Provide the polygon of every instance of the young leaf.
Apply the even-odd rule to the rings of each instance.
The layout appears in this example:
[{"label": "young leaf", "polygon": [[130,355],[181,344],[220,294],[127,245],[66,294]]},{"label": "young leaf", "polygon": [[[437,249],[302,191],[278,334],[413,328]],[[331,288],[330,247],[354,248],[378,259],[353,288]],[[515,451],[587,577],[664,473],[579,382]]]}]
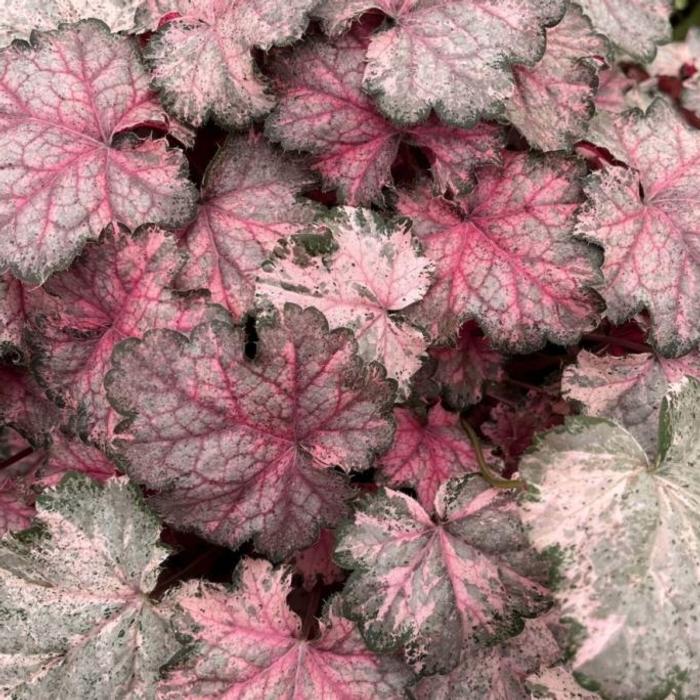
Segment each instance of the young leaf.
[{"label": "young leaf", "polygon": [[293,558],[294,571],[303,577],[303,587],[308,591],[312,590],[317,583],[319,578],[324,585],[330,585],[344,580],[344,575],[342,571],[333,560],[333,552],[335,545],[334,531],[329,529],[321,529],[317,541],[308,547],[297,552]]},{"label": "young leaf", "polygon": [[373,453],[388,448],[394,430],[389,416],[395,392],[377,367],[366,367],[357,356],[355,343],[347,330],[330,333],[320,313],[288,306],[275,324],[260,325],[255,359],[244,356],[245,331],[217,321],[197,327],[190,338],[163,329],[147,333],[142,341],[128,340],[116,347],[112,359],[114,368],[104,381],[110,401],[118,411],[129,418],[124,438],[115,442],[129,474],[155,492],[153,503],[168,520],[179,527],[193,529],[215,542],[234,548],[252,536],[257,549],[280,559],[313,542],[320,526],[334,525],[344,513],[349,490],[343,477],[330,469],[336,464],[346,471],[367,469]]},{"label": "young leaf", "polygon": [[700,489],[697,478],[700,443],[700,421],[698,417],[700,382],[687,378],[669,392],[661,409],[658,457],[652,464],[635,438],[622,427],[607,420],[577,417],[542,437],[536,448],[521,461],[521,474],[533,489],[521,504],[535,547],[551,552],[559,570],[558,596],[562,605],[562,613],[573,620],[578,628],[574,670],[590,681],[607,698],[665,697],[673,688],[683,697],[700,693],[700,664],[696,653],[700,642],[700,622],[695,614],[700,553]]},{"label": "young leaf", "polygon": [[645,62],[653,59],[656,51],[656,45],[670,41],[671,37],[670,17],[673,4],[671,0],[626,0],[623,4],[617,0],[576,0],[585,13],[591,20],[595,29],[604,34],[622,51],[638,62]]},{"label": "young leaf", "polygon": [[417,502],[400,492],[384,489],[359,504],[352,519],[339,533],[335,558],[341,566],[354,570],[343,592],[345,614],[358,621],[361,632],[370,647],[381,652],[391,651],[402,646],[408,663],[420,674],[446,672],[457,666],[462,646],[491,641],[516,630],[520,614],[532,615],[546,606],[546,590],[531,577],[542,578],[540,563],[528,548],[526,536],[513,501],[506,492],[492,489],[478,476],[450,480],[440,488],[435,501],[436,523]]},{"label": "young leaf", "polygon": [[603,36],[594,32],[588,19],[576,5],[571,5],[560,24],[547,30],[547,46],[543,59],[532,67],[513,65],[516,89],[506,103],[506,113],[509,120],[527,138],[531,145],[544,151],[569,149],[584,136],[595,108],[594,99],[598,82],[598,74],[609,52],[607,42]]},{"label": "young leaf", "polygon": [[238,321],[253,307],[254,283],[262,263],[270,253],[279,239],[297,233],[314,218],[315,211],[311,204],[299,200],[298,196],[313,180],[297,163],[285,158],[262,140],[254,137],[230,137],[209,166],[205,175],[197,218],[185,234],[185,246],[191,256],[178,278],[178,287],[184,289],[209,288],[212,300],[225,306]]},{"label": "young leaf", "polygon": [[388,484],[395,487],[412,487],[416,489],[419,503],[428,512],[432,511],[439,486],[451,478],[463,475],[469,472],[478,472],[479,468],[472,446],[459,424],[459,415],[445,411],[439,404],[431,409],[423,420],[409,408],[397,407],[394,411],[397,427],[392,447],[380,459],[377,464],[381,477]]},{"label": "young leaf", "polygon": [[695,256],[697,225],[695,208],[700,202],[700,134],[686,126],[683,120],[666,101],[656,100],[645,113],[635,110],[617,117],[614,132],[609,139],[597,142],[631,167],[610,166],[591,176],[586,186],[588,201],[579,214],[576,235],[599,244],[605,248],[603,294],[607,303],[607,315],[613,323],[621,322],[646,307],[652,318],[652,339],[662,354],[679,356],[700,342],[700,307],[697,303],[697,290],[700,285],[700,269]]},{"label": "young leaf", "polygon": [[325,222],[335,249],[329,255],[308,255],[309,239],[301,239],[277,250],[276,255],[259,275],[255,294],[261,306],[269,302],[279,309],[289,302],[305,307],[315,307],[325,315],[331,328],[346,327],[355,333],[360,356],[369,362],[377,360],[383,364],[389,377],[397,379],[401,395],[407,394],[411,377],[419,368],[427,347],[427,339],[423,332],[403,319],[400,312],[420,300],[431,285],[433,266],[430,261],[421,255],[411,233],[405,224],[388,223],[379,215],[370,210],[345,207],[336,210]]},{"label": "young leaf", "polygon": [[284,148],[310,151],[313,155],[313,168],[320,173],[327,188],[337,187],[343,202],[353,205],[366,205],[380,200],[383,187],[392,184],[391,169],[401,141],[426,149],[436,183],[440,190],[461,190],[470,184],[470,175],[476,164],[499,163],[502,131],[494,125],[479,124],[468,130],[440,124],[436,119],[411,127],[400,127],[391,123],[380,113],[362,88],[368,39],[366,32],[355,30],[332,41],[312,40],[290,53],[279,54],[272,68],[281,97],[277,109],[267,120],[266,131],[270,137],[281,142]]},{"label": "young leaf", "polygon": [[41,284],[54,270],[67,268],[88,239],[96,239],[108,224],[133,227],[150,222],[175,227],[185,224],[194,213],[195,191],[184,175],[185,159],[179,151],[169,150],[164,139],[139,141],[121,134],[139,126],[168,122],[148,88],[148,77],[140,62],[137,46],[128,39],[110,34],[102,23],[90,20],[53,32],[34,35],[32,47],[16,45],[0,53],[0,132],[4,136],[0,163],[0,267],[8,266],[22,280]]},{"label": "young leaf", "polygon": [[503,0],[496,5],[490,0],[411,0],[405,3],[394,0],[328,0],[315,9],[330,34],[339,33],[354,17],[371,8],[378,8],[393,20],[393,26],[375,34],[367,50],[367,65],[364,75],[364,88],[375,99],[378,106],[389,118],[400,124],[416,123],[427,118],[433,109],[443,122],[468,127],[483,117],[494,117],[503,111],[503,102],[513,91],[512,63],[534,64],[541,58],[545,47],[544,28],[559,22],[567,4],[562,0]]},{"label": "young leaf", "polygon": [[659,410],[663,399],[670,385],[679,381],[685,376],[692,376],[700,380],[700,355],[697,351],[677,359],[668,359],[648,353],[632,354],[622,357],[605,356],[601,357],[583,350],[578,355],[576,364],[565,368],[562,379],[563,395],[581,405],[585,414],[609,418],[626,427],[652,458],[656,454],[658,433]]},{"label": "young leaf", "polygon": [[117,342],[132,336],[141,336],[148,330],[165,327],[185,333],[209,318],[227,318],[222,309],[207,304],[202,295],[179,295],[168,288],[185,261],[185,254],[177,248],[175,240],[159,229],[151,228],[132,236],[126,235],[115,236],[107,230],[99,243],[91,243],[69,270],[55,274],[44,286],[44,297],[50,296],[57,308],[45,315],[46,300],[35,294],[30,303],[30,313],[35,316],[36,329],[32,335],[35,367],[45,386],[77,415],[77,428],[97,442],[105,442],[115,422],[104,392],[103,379],[108,370],[112,351]]},{"label": "young leaf", "polygon": [[55,490],[48,491],[37,500],[39,527],[20,537],[5,537],[0,544],[0,607],[3,612],[3,624],[0,628],[0,690],[6,697],[21,698],[57,697],[66,698],[92,697],[107,698],[153,697],[160,668],[176,654],[180,646],[166,616],[148,601],[167,551],[158,544],[160,529],[157,519],[145,508],[136,489],[123,479],[110,480],[104,488],[82,475],[71,475]]},{"label": "young leaf", "polygon": [[282,3],[272,3],[268,0],[248,0],[244,2],[223,2],[219,0],[173,0],[168,5],[169,19],[150,41],[146,50],[146,58],[152,68],[154,83],[160,92],[164,104],[179,118],[198,127],[210,117],[226,128],[239,128],[264,115],[274,106],[274,99],[260,79],[252,54],[254,48],[268,50],[273,46],[291,43],[302,36],[308,21],[307,14],[315,4],[315,0],[287,0]]},{"label": "young leaf", "polygon": [[558,155],[539,157],[523,154],[506,153],[504,169],[486,168],[479,172],[478,183],[473,192],[452,202],[431,196],[425,188],[401,196],[399,211],[413,219],[414,231],[422,243],[426,254],[436,265],[436,282],[412,315],[419,323],[428,324],[435,335],[445,338],[452,336],[467,317],[474,317],[493,342],[515,352],[528,352],[540,347],[548,340],[564,345],[578,341],[581,333],[596,326],[600,306],[597,295],[588,288],[597,282],[599,257],[595,250],[572,239],[573,215],[582,199],[578,180],[583,173],[580,164]]},{"label": "young leaf", "polygon": [[160,696],[169,700],[204,697],[252,699],[264,697],[279,700],[314,700],[326,698],[394,700],[403,696],[403,689],[411,679],[411,673],[396,659],[379,657],[366,649],[353,624],[339,615],[336,604],[331,603],[320,622],[320,636],[312,640],[305,640],[301,620],[287,605],[286,599],[291,587],[291,576],[285,569],[273,567],[264,560],[244,559],[236,571],[233,588],[199,582],[187,582],[177,594],[178,604],[184,614],[180,623],[182,631],[196,639],[195,652],[183,668],[175,670],[161,685]]}]

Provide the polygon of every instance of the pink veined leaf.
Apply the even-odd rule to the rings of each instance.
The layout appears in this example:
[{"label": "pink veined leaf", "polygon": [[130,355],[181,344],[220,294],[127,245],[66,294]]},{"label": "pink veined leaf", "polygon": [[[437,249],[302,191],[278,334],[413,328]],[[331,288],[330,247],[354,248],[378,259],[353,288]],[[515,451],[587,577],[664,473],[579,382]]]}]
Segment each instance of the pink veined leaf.
[{"label": "pink veined leaf", "polygon": [[150,222],[172,227],[184,225],[194,214],[195,190],[185,177],[186,161],[180,151],[168,149],[165,140],[140,140],[123,133],[142,125],[169,123],[148,86],[149,78],[141,63],[135,42],[122,36],[110,35],[105,25],[96,21],[85,21],[58,31],[34,35],[32,47],[14,46],[0,53],[0,133],[4,139],[0,162],[0,266],[8,266],[15,275],[26,282],[41,283],[55,270],[67,268],[88,239],[96,239],[106,226],[120,223],[132,228]]},{"label": "pink veined leaf", "polygon": [[233,548],[252,536],[257,550],[281,559],[314,542],[320,526],[333,526],[346,511],[345,501],[351,493],[343,476],[330,469],[337,464],[345,471],[368,469],[373,454],[387,449],[394,433],[390,416],[395,390],[376,366],[368,367],[356,355],[356,344],[348,330],[330,332],[320,312],[289,306],[275,323],[258,324],[259,339],[254,360],[244,357],[245,331],[217,321],[195,328],[190,339],[172,331],[158,330],[147,333],[142,341],[128,340],[116,347],[112,360],[114,368],[105,379],[109,399],[118,411],[131,419],[122,440],[114,442],[131,477],[154,491],[153,504],[175,526],[195,530],[206,538]]},{"label": "pink veined leaf", "polygon": [[428,512],[432,511],[438,488],[451,478],[464,475],[469,472],[478,472],[479,468],[472,446],[459,424],[459,415],[444,410],[439,404],[431,408],[424,420],[409,408],[397,407],[394,411],[397,426],[393,445],[376,463],[382,479],[392,487],[407,486],[415,488],[419,503]]},{"label": "pink veined leaf", "polygon": [[595,29],[606,35],[617,48],[640,63],[653,59],[656,52],[656,46],[670,41],[671,37],[670,17],[673,6],[672,0],[626,0],[622,3],[617,0],[576,0],[584,12],[591,20]]},{"label": "pink veined leaf", "polygon": [[545,47],[545,27],[556,24],[564,14],[566,3],[561,0],[502,0],[496,4],[490,0],[367,0],[347,3],[343,0],[326,0],[315,11],[331,34],[340,33],[350,21],[368,9],[379,8],[393,20],[393,26],[375,33],[368,48],[363,87],[375,100],[380,110],[398,124],[411,124],[426,119],[433,109],[445,123],[469,127],[484,117],[493,117],[502,113],[505,101],[512,93],[514,85],[511,63],[532,65],[542,58]]},{"label": "pink veined leaf", "polygon": [[173,0],[168,3],[161,3],[162,12],[170,11],[170,20],[152,37],[146,50],[146,58],[152,70],[154,82],[160,93],[163,103],[179,118],[198,127],[210,117],[226,128],[239,128],[264,115],[274,106],[274,98],[260,78],[252,53],[255,48],[267,50],[276,45],[286,45],[300,38],[307,26],[308,14],[317,0],[287,0],[282,3],[265,0],[247,0],[243,2],[231,2],[227,0]]},{"label": "pink veined leaf", "polygon": [[335,560],[344,568],[355,569],[343,591],[345,614],[358,621],[360,629],[370,648],[383,653],[403,647],[406,661],[421,675],[448,672],[457,665],[462,647],[490,643],[500,636],[512,631],[521,615],[531,616],[547,607],[547,591],[538,581],[545,578],[543,563],[530,549],[512,497],[502,490],[491,489],[479,475],[449,481],[439,489],[435,502],[436,519],[434,523],[417,502],[400,492],[384,489],[359,504],[350,522],[340,530]]},{"label": "pink veined leaf", "polygon": [[[543,616],[525,621],[523,630],[518,635],[499,644],[476,649],[465,649],[458,666],[447,675],[437,675],[421,679],[413,691],[416,700],[454,700],[458,698],[485,700],[532,700],[533,696],[526,686],[527,677],[557,662],[563,654],[556,637],[551,628],[557,626],[556,617],[548,613]],[[562,696],[557,700],[572,700],[567,696]]]},{"label": "pink veined leaf", "polygon": [[576,364],[568,366],[562,376],[562,394],[581,406],[584,414],[613,419],[628,429],[652,458],[656,456],[658,437],[659,413],[661,404],[671,385],[677,383],[686,375],[700,379],[700,353],[694,351],[680,358],[668,359],[648,353],[632,354],[622,357],[605,356],[601,357],[583,350],[579,353]]},{"label": "pink veined leaf", "polygon": [[436,337],[447,339],[454,335],[463,321],[474,317],[493,344],[514,352],[529,352],[544,345],[547,340],[564,345],[576,342],[582,333],[596,327],[601,306],[598,296],[590,288],[599,281],[599,254],[595,249],[573,239],[574,215],[582,198],[579,181],[584,171],[580,163],[555,154],[542,157],[506,152],[504,169],[486,168],[479,172],[477,185],[471,193],[452,201],[432,196],[424,186],[411,193],[403,193],[399,202],[399,212],[413,218],[413,230],[423,245],[426,256],[436,264],[436,281],[412,314],[417,323],[424,324]]},{"label": "pink veined leaf", "polygon": [[[159,229],[149,227],[132,236],[123,234],[115,237],[111,231],[106,231],[100,242],[89,243],[82,255],[69,270],[57,273],[43,286],[44,298],[32,297],[35,330],[31,339],[35,349],[35,368],[45,385],[77,415],[77,429],[97,442],[105,443],[118,419],[111,409],[104,393],[103,380],[108,370],[112,351],[117,342],[129,337],[141,336],[148,330],[161,327],[187,332],[204,321],[213,318],[227,318],[222,308],[207,304],[206,294],[183,295],[171,290],[169,285],[185,262],[186,254],[178,249],[175,239]],[[46,305],[54,303],[53,312],[45,313]]]},{"label": "pink veined leaf", "polygon": [[588,201],[579,213],[576,234],[581,238],[601,245],[605,250],[602,293],[607,303],[607,315],[613,323],[620,323],[643,309],[648,309],[652,320],[651,339],[662,354],[677,356],[685,353],[700,342],[700,306],[697,301],[700,284],[700,267],[697,262],[698,228],[696,209],[700,204],[700,135],[688,126],[669,103],[656,99],[645,113],[636,110],[617,117],[608,138],[598,143],[630,167],[609,166],[589,178],[586,187]]},{"label": "pink veined leaf", "polygon": [[596,112],[604,111],[614,113],[621,113],[631,106],[625,98],[626,93],[636,85],[635,80],[626,76],[624,72],[615,65],[605,70],[601,71],[600,76],[599,86],[595,101]]},{"label": "pink veined leaf", "polygon": [[[403,319],[401,312],[421,299],[431,285],[433,264],[421,254],[407,225],[386,221],[372,210],[343,207],[335,210],[318,228],[319,235],[297,239],[285,246],[280,246],[258,277],[256,297],[261,307],[269,303],[279,309],[288,303],[317,308],[325,315],[331,328],[346,327],[354,332],[361,357],[369,362],[378,361],[384,365],[388,376],[397,380],[401,397],[408,393],[411,378],[419,368],[428,344],[427,338],[422,330]],[[324,228],[330,233],[331,252],[321,256],[316,248],[327,246],[321,233]]]},{"label": "pink veined leaf", "polygon": [[331,41],[315,39],[290,52],[279,53],[271,66],[280,98],[279,105],[266,124],[267,134],[288,149],[308,151],[313,154],[312,167],[322,175],[324,184],[329,189],[337,187],[343,202],[353,205],[364,205],[381,200],[382,188],[392,184],[391,169],[401,141],[423,148],[430,161],[436,185],[440,190],[460,191],[471,184],[471,173],[476,164],[499,163],[503,131],[495,125],[479,124],[469,130],[443,125],[435,118],[413,127],[401,127],[390,122],[378,110],[362,88],[368,38],[366,33],[358,29]]},{"label": "pink veined leaf", "polygon": [[434,347],[429,350],[429,355],[437,364],[432,378],[440,384],[445,400],[449,406],[458,409],[478,403],[483,395],[483,384],[488,381],[498,382],[504,378],[503,365],[506,359],[491,347],[490,342],[478,332],[478,327],[472,322],[467,322],[462,326],[455,346]]},{"label": "pink veined leaf", "polygon": [[331,602],[320,622],[320,636],[312,640],[305,639],[302,621],[287,605],[286,599],[291,587],[291,575],[283,568],[274,568],[267,561],[244,558],[236,571],[233,588],[199,581],[187,582],[173,595],[181,612],[178,627],[195,640],[194,652],[181,668],[177,668],[161,683],[159,696],[171,700],[198,698],[238,700],[256,700],[263,697],[278,700],[317,700],[321,698],[351,700],[393,700],[403,697],[405,686],[410,682],[411,674],[397,659],[376,656],[366,648],[354,625],[339,615],[336,603]]},{"label": "pink veined leaf", "polygon": [[610,50],[604,37],[594,32],[588,19],[576,5],[571,5],[560,24],[547,30],[547,46],[543,59],[532,67],[513,65],[516,88],[506,104],[506,113],[509,120],[527,139],[531,145],[544,151],[569,149],[583,137],[595,109],[595,95],[598,83],[598,75]]},{"label": "pink veined leaf", "polygon": [[208,288],[214,301],[226,307],[237,320],[242,318],[253,306],[255,280],[261,265],[281,238],[300,232],[315,216],[314,206],[299,200],[299,193],[312,183],[312,178],[295,162],[287,158],[257,137],[231,137],[220,150],[208,168],[204,179],[198,216],[185,235],[184,244],[191,257],[178,277],[177,285],[184,289]]},{"label": "pink veined leaf", "polygon": [[342,571],[333,560],[333,552],[335,545],[334,531],[326,528],[320,530],[318,540],[308,547],[296,553],[293,558],[293,564],[296,572],[303,576],[303,585],[306,590],[311,590],[317,583],[319,578],[324,585],[329,585],[343,581],[345,577]]}]

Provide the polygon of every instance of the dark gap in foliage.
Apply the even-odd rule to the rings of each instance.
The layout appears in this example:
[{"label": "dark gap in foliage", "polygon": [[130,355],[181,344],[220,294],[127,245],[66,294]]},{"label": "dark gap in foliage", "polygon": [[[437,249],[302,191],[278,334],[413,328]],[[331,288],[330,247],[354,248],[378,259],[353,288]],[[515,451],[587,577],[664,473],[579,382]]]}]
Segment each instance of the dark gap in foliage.
[{"label": "dark gap in foliage", "polygon": [[256,327],[256,318],[252,315],[248,315],[245,320],[245,356],[251,360],[255,358],[257,351],[257,344],[259,339]]},{"label": "dark gap in foliage", "polygon": [[223,144],[227,136],[227,132],[215,124],[209,122],[201,128],[197,130],[194,144],[192,148],[186,150],[190,172],[190,179],[199,187],[201,187],[205,172],[209,164]]}]

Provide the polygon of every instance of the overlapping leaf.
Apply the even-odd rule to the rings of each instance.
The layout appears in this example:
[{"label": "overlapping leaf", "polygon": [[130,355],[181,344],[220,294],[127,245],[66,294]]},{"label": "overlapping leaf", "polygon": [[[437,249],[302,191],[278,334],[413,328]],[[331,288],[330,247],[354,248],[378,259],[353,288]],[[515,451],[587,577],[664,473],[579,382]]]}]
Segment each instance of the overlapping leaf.
[{"label": "overlapping leaf", "polygon": [[237,320],[252,308],[255,279],[262,263],[268,256],[279,239],[299,232],[315,216],[311,204],[299,200],[298,195],[312,180],[297,163],[286,159],[263,141],[256,138],[232,137],[226,142],[210,165],[204,178],[198,215],[185,237],[185,246],[190,255],[188,263],[178,278],[178,287],[185,289],[209,288],[214,301],[226,307]]},{"label": "overlapping leaf", "polygon": [[264,0],[249,0],[245,2],[224,2],[220,0],[173,0],[160,8],[163,14],[169,13],[169,19],[150,41],[146,53],[161,99],[178,117],[196,126],[200,125],[210,117],[227,128],[238,128],[267,113],[274,105],[274,99],[260,78],[252,54],[254,47],[266,50],[276,45],[288,44],[301,37],[308,22],[308,14],[316,0],[286,0],[283,4]]},{"label": "overlapping leaf", "polygon": [[0,168],[0,267],[9,267],[20,279],[41,283],[55,270],[67,267],[88,239],[96,239],[108,224],[124,224],[131,228],[149,222],[179,227],[193,216],[194,189],[182,173],[185,163],[182,153],[167,148],[165,140],[140,140],[122,134],[139,126],[169,123],[148,87],[149,78],[141,64],[136,45],[130,40],[109,33],[104,25],[96,21],[86,21],[54,32],[35,35],[32,48],[17,46],[0,53],[0,128],[3,140]]},{"label": "overlapping leaf", "polygon": [[605,248],[603,294],[607,303],[607,315],[615,323],[623,321],[645,307],[652,317],[651,338],[664,355],[681,355],[700,342],[700,308],[697,290],[700,286],[700,267],[698,263],[698,221],[696,209],[700,200],[700,135],[689,128],[667,102],[657,99],[645,113],[634,111],[617,117],[614,129],[603,142],[598,142],[630,167],[612,166],[591,176],[586,187],[589,200],[581,211],[576,228],[577,235],[600,244]]},{"label": "overlapping leaf", "polygon": [[436,263],[436,281],[414,314],[415,319],[429,324],[435,334],[444,337],[454,334],[466,318],[474,317],[492,341],[513,351],[526,352],[541,346],[548,340],[562,344],[576,342],[582,332],[595,326],[599,308],[597,296],[588,288],[598,280],[599,256],[595,250],[573,239],[573,216],[582,198],[578,182],[583,172],[580,164],[558,155],[539,157],[522,154],[506,154],[504,169],[487,168],[479,172],[478,183],[473,192],[453,202],[434,197],[424,188],[401,196],[399,211],[413,219],[413,229],[422,243],[427,257]]},{"label": "overlapping leaf", "polygon": [[257,549],[282,558],[314,541],[319,526],[334,524],[344,512],[349,490],[343,477],[329,469],[337,464],[346,471],[367,469],[373,452],[387,449],[394,430],[388,415],[394,398],[393,388],[376,367],[367,368],[356,355],[356,345],[348,331],[329,332],[322,316],[315,310],[302,311],[290,305],[275,324],[261,326],[254,360],[244,357],[245,331],[217,321],[195,328],[190,339],[173,331],[159,330],[147,333],[142,341],[129,340],[115,348],[112,369],[105,382],[111,403],[131,421],[118,445],[130,475],[156,492],[152,502],[167,519],[183,528],[194,529],[214,541],[233,547],[253,536]]},{"label": "overlapping leaf", "polygon": [[414,500],[400,492],[384,489],[359,504],[351,521],[339,532],[336,559],[343,567],[355,570],[343,591],[345,613],[358,621],[362,634],[371,648],[384,652],[403,647],[406,659],[418,673],[447,672],[456,666],[463,647],[493,640],[516,629],[519,614],[533,614],[545,605],[546,590],[533,579],[542,577],[541,564],[528,548],[526,537],[513,502],[507,493],[490,488],[477,476],[451,480],[440,489],[435,500],[436,522]]},{"label": "overlapping leaf", "polygon": [[38,518],[42,527],[27,537],[5,537],[0,544],[0,607],[3,612],[3,624],[0,628],[0,692],[15,698],[60,697],[107,697],[112,698],[153,697],[160,669],[179,651],[179,644],[167,618],[167,610],[159,611],[147,598],[158,577],[160,565],[168,552],[158,544],[160,529],[157,519],[146,510],[137,491],[123,480],[111,480],[104,488],[84,476],[73,475],[38,500]]},{"label": "overlapping leaf", "polygon": [[332,41],[312,40],[289,54],[281,54],[272,66],[280,96],[280,104],[267,123],[267,133],[286,148],[310,151],[313,155],[313,166],[322,176],[327,188],[337,187],[344,202],[353,205],[363,205],[380,200],[383,187],[393,183],[390,170],[402,141],[426,149],[436,184],[442,190],[459,190],[469,184],[471,172],[476,165],[499,162],[502,133],[495,125],[480,124],[470,129],[461,129],[441,124],[435,119],[410,127],[395,126],[378,112],[373,101],[361,90],[368,39],[366,32],[358,29]]},{"label": "overlapping leaf", "polygon": [[605,697],[630,698],[664,696],[675,690],[677,695],[691,697],[700,691],[700,667],[696,651],[700,642],[700,623],[695,613],[700,555],[700,491],[698,477],[700,434],[698,407],[700,385],[695,379],[686,379],[669,392],[661,409],[659,451],[653,463],[633,436],[622,427],[607,420],[580,417],[545,435],[521,464],[521,473],[534,490],[521,504],[536,548],[551,551],[559,570],[558,596],[562,604],[562,613],[578,624],[574,670],[591,680]]},{"label": "overlapping leaf", "polygon": [[306,590],[311,590],[320,581],[325,585],[329,585],[343,581],[344,575],[342,571],[333,560],[333,552],[335,545],[334,531],[327,529],[322,529],[319,534],[318,540],[308,547],[296,553],[293,559],[294,570],[303,577],[303,585]]},{"label": "overlapping leaf", "polygon": [[330,34],[338,33],[354,18],[370,8],[379,8],[393,20],[393,26],[375,34],[369,45],[363,83],[365,91],[372,95],[381,111],[398,124],[416,123],[428,117],[432,109],[446,123],[469,127],[483,117],[495,116],[503,111],[503,101],[511,95],[514,85],[510,63],[534,64],[541,58],[545,47],[544,27],[556,24],[564,13],[566,3],[562,0],[504,0],[496,4],[489,0],[411,0],[405,3],[394,0],[361,0],[349,3],[342,0],[327,0],[315,9]]},{"label": "overlapping leaf", "polygon": [[23,346],[23,336],[26,319],[24,305],[24,295],[21,283],[8,273],[0,274],[0,357],[4,357],[10,354],[17,353],[21,354]]},{"label": "overlapping leaf", "polygon": [[182,631],[195,637],[197,645],[194,655],[185,667],[174,671],[161,687],[161,697],[170,699],[226,697],[247,700],[263,697],[284,700],[313,700],[327,698],[392,700],[403,696],[403,690],[410,680],[410,672],[396,659],[378,657],[366,648],[354,625],[339,615],[335,604],[331,603],[320,622],[320,636],[312,641],[304,639],[301,619],[287,607],[286,598],[290,590],[291,576],[283,569],[276,569],[263,560],[243,559],[236,573],[234,588],[198,582],[186,583],[178,594],[179,604],[186,616],[181,624]]},{"label": "overlapping leaf", "polygon": [[315,236],[300,239],[278,250],[276,255],[259,275],[256,294],[261,306],[269,301],[280,309],[288,302],[319,309],[327,318],[331,328],[345,327],[354,331],[361,357],[369,362],[380,361],[386,369],[388,376],[397,379],[401,393],[406,395],[410,379],[419,368],[427,347],[427,338],[421,330],[404,320],[400,312],[419,301],[430,287],[433,268],[432,263],[420,254],[407,225],[388,222],[370,210],[345,207],[336,210],[324,223],[332,238],[332,252],[326,255],[309,255],[309,251],[324,245],[321,231]]}]

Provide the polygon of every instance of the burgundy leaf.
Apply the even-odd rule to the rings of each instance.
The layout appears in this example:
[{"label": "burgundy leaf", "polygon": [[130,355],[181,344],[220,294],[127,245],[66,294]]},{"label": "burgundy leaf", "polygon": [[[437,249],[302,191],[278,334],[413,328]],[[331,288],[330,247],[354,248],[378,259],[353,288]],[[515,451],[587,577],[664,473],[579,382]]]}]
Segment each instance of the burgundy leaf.
[{"label": "burgundy leaf", "polygon": [[110,400],[118,411],[131,419],[125,436],[114,445],[121,452],[129,475],[156,492],[152,503],[172,523],[234,548],[253,535],[256,548],[280,559],[313,542],[320,526],[334,525],[345,511],[344,502],[350,493],[344,477],[329,469],[336,464],[346,471],[367,469],[373,453],[388,448],[394,431],[389,416],[394,397],[393,387],[375,367],[367,368],[357,357],[355,343],[348,331],[330,332],[319,312],[289,306],[276,324],[260,325],[255,360],[244,357],[245,331],[217,321],[195,328],[190,339],[168,330],[148,332],[142,341],[128,340],[115,348],[112,369],[105,382]]},{"label": "burgundy leaf", "polygon": [[86,21],[57,31],[34,36],[32,48],[13,46],[0,54],[0,132],[4,138],[0,166],[0,266],[9,266],[14,274],[25,281],[42,283],[54,270],[66,268],[88,239],[95,239],[108,224],[123,224],[130,228],[149,222],[175,227],[185,224],[193,215],[195,191],[184,175],[185,161],[181,153],[167,148],[165,140],[141,140],[121,134],[140,125],[169,124],[148,86],[149,77],[141,64],[136,46],[130,39],[110,34],[103,23]]},{"label": "burgundy leaf", "polygon": [[387,453],[381,457],[377,465],[381,475],[388,484],[395,487],[406,486],[415,488],[421,506],[428,512],[432,512],[436,494],[440,486],[451,478],[480,470],[473,449],[459,423],[459,415],[445,411],[439,404],[428,411],[427,418],[422,419],[409,408],[396,407],[394,411],[397,426],[393,445]]},{"label": "burgundy leaf", "polygon": [[342,571],[333,560],[333,552],[335,545],[335,539],[333,530],[321,528],[317,542],[295,554],[293,561],[295,571],[303,576],[303,585],[306,590],[311,590],[317,583],[319,578],[324,585],[329,585],[343,581],[344,575]]},{"label": "burgundy leaf", "polygon": [[477,164],[499,163],[502,132],[497,126],[480,124],[470,129],[462,129],[441,124],[434,118],[424,124],[408,127],[395,126],[380,113],[361,87],[369,38],[364,31],[356,30],[333,41],[312,40],[290,53],[279,54],[272,66],[280,96],[279,106],[267,122],[267,132],[275,140],[280,141],[285,148],[309,151],[313,154],[313,167],[320,173],[327,188],[337,187],[343,201],[353,205],[367,204],[380,200],[383,187],[392,183],[390,170],[402,141],[426,149],[437,185],[442,190],[461,190],[470,184],[472,170]]},{"label": "burgundy leaf", "polygon": [[262,264],[279,239],[299,232],[314,217],[314,207],[297,199],[299,193],[311,183],[311,178],[294,162],[285,158],[260,139],[253,137],[232,137],[223,146],[207,170],[202,189],[201,204],[197,218],[186,233],[185,246],[191,256],[178,279],[178,285],[183,289],[209,288],[214,301],[226,307],[239,320],[252,307],[255,278]]},{"label": "burgundy leaf", "polygon": [[337,613],[337,605],[331,603],[320,622],[321,632],[318,639],[304,639],[301,620],[287,607],[286,598],[290,590],[291,578],[289,573],[262,560],[244,559],[237,570],[233,589],[201,582],[189,582],[177,591],[176,601],[183,612],[180,628],[196,640],[195,652],[183,668],[175,670],[161,685],[159,696],[170,700],[198,698],[301,700],[339,699],[348,700],[392,700],[400,698],[411,677],[410,672],[396,659],[377,656],[366,648],[354,625]]},{"label": "burgundy leaf", "polygon": [[24,291],[21,282],[8,273],[0,273],[0,357],[12,352],[19,352],[24,345],[23,338],[26,319]]},{"label": "burgundy leaf", "polygon": [[415,232],[423,244],[426,255],[436,263],[436,282],[412,315],[418,323],[427,324],[437,337],[450,338],[467,317],[474,317],[493,342],[512,351],[527,352],[542,346],[548,340],[562,344],[575,343],[582,333],[596,325],[600,308],[598,296],[588,288],[599,280],[597,251],[573,239],[573,216],[581,200],[579,180],[583,173],[581,165],[560,155],[537,156],[507,153],[503,171],[489,167],[479,172],[477,185],[473,192],[452,202],[432,196],[423,188],[401,197],[398,210],[413,219]]}]

